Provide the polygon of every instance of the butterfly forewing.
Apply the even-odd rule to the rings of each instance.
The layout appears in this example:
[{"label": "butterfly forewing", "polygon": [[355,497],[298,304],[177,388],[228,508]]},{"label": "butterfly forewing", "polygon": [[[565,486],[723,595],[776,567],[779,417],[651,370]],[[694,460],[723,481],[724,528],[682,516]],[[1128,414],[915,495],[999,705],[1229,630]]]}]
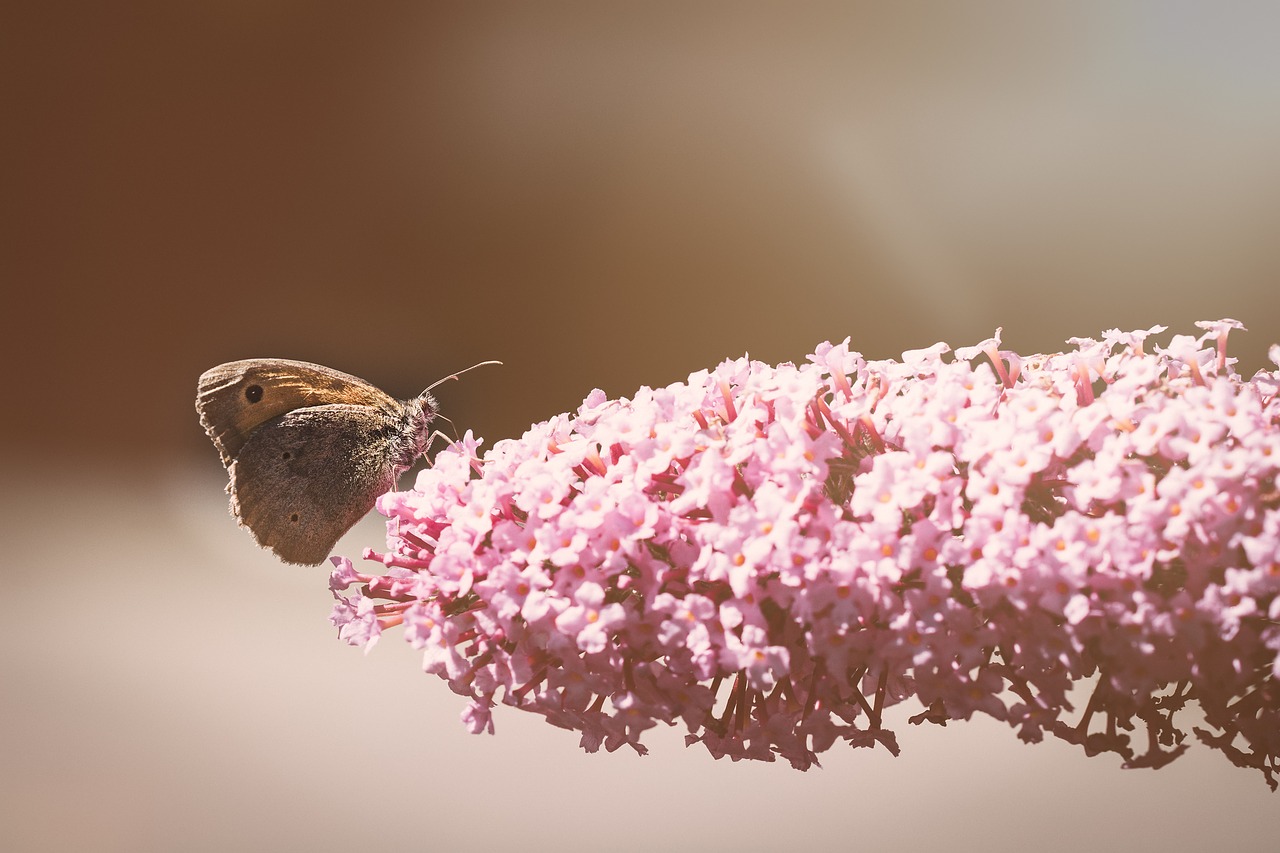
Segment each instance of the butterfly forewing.
[{"label": "butterfly forewing", "polygon": [[398,406],[397,402],[383,391],[357,377],[312,363],[279,359],[250,359],[221,364],[200,376],[196,405],[202,424],[218,449],[224,464],[229,466],[238,455],[255,429],[276,417],[297,409],[339,403],[388,409]]}]

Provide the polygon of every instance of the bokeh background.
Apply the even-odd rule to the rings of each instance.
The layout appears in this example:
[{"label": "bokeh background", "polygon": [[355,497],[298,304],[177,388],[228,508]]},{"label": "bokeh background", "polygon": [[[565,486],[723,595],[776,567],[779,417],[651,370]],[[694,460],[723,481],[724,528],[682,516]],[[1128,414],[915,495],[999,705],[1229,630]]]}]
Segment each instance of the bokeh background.
[{"label": "bokeh background", "polygon": [[[4,284],[3,613],[0,628],[0,847],[11,850],[566,850],[961,849],[1266,849],[1280,833],[1280,809],[1259,778],[1200,746],[1162,772],[1130,771],[1056,743],[1027,747],[994,722],[918,730],[897,717],[903,757],[835,748],[816,772],[714,762],[672,730],[653,733],[650,756],[581,754],[572,735],[500,708],[497,737],[467,736],[457,719],[463,701],[420,673],[414,653],[390,637],[367,658],[333,639],[324,571],[285,567],[258,550],[226,514],[223,471],[192,410],[196,376],[219,361],[256,356],[302,357],[357,374],[401,397],[481,359],[503,360],[438,389],[447,416],[492,442],[575,405],[594,387],[623,396],[747,352],[765,361],[801,360],[819,341],[844,339],[876,359],[934,343],[972,344],[1003,325],[1007,345],[1022,352],[1057,351],[1069,336],[1234,316],[1251,329],[1231,341],[1244,373],[1260,368],[1280,332],[1280,6],[1266,2],[338,3],[233,0],[213,3],[7,3],[0,12],[0,84],[3,88],[0,277]],[[368,517],[339,546],[350,556],[382,541],[380,520]]]}]

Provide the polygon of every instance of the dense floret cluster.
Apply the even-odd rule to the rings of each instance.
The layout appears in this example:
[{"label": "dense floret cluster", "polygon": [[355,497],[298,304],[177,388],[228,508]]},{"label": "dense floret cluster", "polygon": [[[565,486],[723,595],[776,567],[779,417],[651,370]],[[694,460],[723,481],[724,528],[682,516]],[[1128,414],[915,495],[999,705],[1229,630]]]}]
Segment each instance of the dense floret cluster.
[{"label": "dense floret cluster", "polygon": [[1188,703],[1198,705],[1196,735],[1241,765],[1260,769],[1274,789],[1280,756],[1280,369],[1242,379],[1224,349],[1234,321],[1220,321],[1156,347],[1146,339],[1164,328],[1072,340],[1069,352],[1025,357],[1000,349],[1000,336],[949,355],[944,343],[888,361],[866,361],[845,343],[820,345],[805,364],[772,366],[742,358],[624,400],[593,391],[575,414],[555,417],[483,454],[471,435],[439,453],[412,490],[384,495],[378,509],[389,517],[389,547],[367,572],[334,558],[335,623],[347,641],[367,647],[394,625],[424,654],[425,668],[470,700],[462,717],[472,731],[490,731],[497,702],[544,715],[554,725],[580,731],[585,749],[644,748],[640,735],[655,723],[680,723],[717,758],[786,759],[802,770],[837,741],[899,750],[883,712],[895,703],[914,702],[913,723],[967,719],[977,711],[1008,723],[1027,742],[1050,735],[1124,757],[1127,766],[1160,766],[1188,748],[1174,715]]}]

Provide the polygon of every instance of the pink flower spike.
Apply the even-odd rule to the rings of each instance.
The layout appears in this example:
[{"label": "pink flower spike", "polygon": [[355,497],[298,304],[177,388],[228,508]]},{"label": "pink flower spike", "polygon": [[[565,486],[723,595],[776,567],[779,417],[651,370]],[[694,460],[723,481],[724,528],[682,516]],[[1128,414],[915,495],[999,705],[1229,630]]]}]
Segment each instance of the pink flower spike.
[{"label": "pink flower spike", "polygon": [[[822,345],[801,365],[732,360],[661,389],[642,388],[629,400],[592,392],[575,413],[559,415],[483,453],[473,435],[439,452],[409,490],[384,494],[376,508],[389,518],[387,552],[366,554],[368,574],[335,557],[330,582],[338,637],[367,651],[397,628],[421,655],[423,669],[467,699],[462,721],[473,732],[494,732],[494,708],[503,704],[579,732],[584,750],[644,749],[643,733],[659,724],[681,726],[712,755],[816,767],[819,753],[842,743],[897,752],[900,722],[942,724],[986,713],[1030,743],[1054,736],[1091,755],[1114,753],[1126,767],[1160,768],[1192,746],[1181,709],[1193,703],[1198,743],[1280,785],[1280,346],[1270,349],[1276,367],[1242,379],[1226,354],[1226,336],[1241,324],[1222,319],[1159,347],[1144,344],[1164,327],[1072,339],[1064,352],[1025,357],[1000,350],[1000,333],[944,362],[945,343],[870,364],[844,343]],[[1068,700],[1077,686],[1090,692],[1082,712]]]}]

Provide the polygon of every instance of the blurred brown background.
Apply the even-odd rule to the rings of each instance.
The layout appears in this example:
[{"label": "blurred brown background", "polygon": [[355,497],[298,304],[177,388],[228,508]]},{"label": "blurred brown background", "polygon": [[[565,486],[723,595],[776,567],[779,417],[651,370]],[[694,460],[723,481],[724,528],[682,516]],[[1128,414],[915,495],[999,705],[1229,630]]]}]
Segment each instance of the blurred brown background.
[{"label": "blurred brown background", "polygon": [[[0,845],[13,849],[336,849],[376,837],[384,849],[468,849],[760,849],[790,842],[838,850],[852,837],[902,849],[969,837],[989,850],[1022,849],[1027,834],[1053,828],[1038,849],[1254,847],[1280,830],[1280,812],[1259,781],[1201,748],[1162,773],[1130,773],[1053,745],[1025,748],[998,726],[901,731],[903,759],[834,750],[821,773],[722,765],[658,732],[651,758],[579,755],[571,736],[500,712],[498,738],[469,738],[455,720],[462,705],[390,637],[367,659],[331,640],[323,575],[277,565],[226,517],[222,472],[192,410],[196,376],[219,361],[255,356],[303,357],[358,374],[402,397],[483,358],[505,361],[439,389],[446,415],[492,442],[575,405],[595,386],[618,396],[745,353],[767,361],[800,360],[820,341],[847,337],[871,358],[935,343],[972,344],[1003,324],[1007,345],[1024,352],[1057,350],[1069,336],[1233,316],[1250,327],[1231,344],[1249,374],[1280,337],[1280,7],[1267,3],[346,3],[236,2],[7,4],[0,13],[3,104],[0,271],[8,302],[0,345],[10,379],[0,438],[4,468],[5,694],[0,705]],[[381,541],[376,517],[348,536],[347,554]]]}]

